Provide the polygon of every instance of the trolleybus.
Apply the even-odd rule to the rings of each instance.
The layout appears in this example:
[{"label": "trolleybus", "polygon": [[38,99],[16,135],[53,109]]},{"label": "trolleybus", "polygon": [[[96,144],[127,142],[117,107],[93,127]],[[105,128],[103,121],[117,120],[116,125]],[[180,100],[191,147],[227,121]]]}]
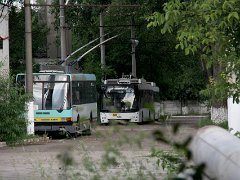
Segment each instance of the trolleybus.
[{"label": "trolleybus", "polygon": [[[146,79],[131,78],[131,76],[126,76],[118,79],[109,79],[105,80],[103,85],[101,86],[100,101],[101,102],[100,107],[100,121],[102,124],[106,124],[113,120],[120,121],[124,121],[140,123],[153,120],[159,118],[160,110],[160,106],[156,101],[159,99],[153,98],[158,96],[159,88],[153,83],[146,82]],[[155,105],[159,105],[159,106],[154,107]]]},{"label": "trolleybus", "polygon": [[[96,78],[94,74],[66,74],[62,72],[52,71],[47,72],[33,73],[33,90],[34,112],[34,128],[35,132],[44,132],[61,131],[65,131],[75,135],[79,133],[91,133],[91,121],[97,117],[96,87]],[[18,74],[16,78],[17,84],[24,85],[25,83],[25,74]]]}]

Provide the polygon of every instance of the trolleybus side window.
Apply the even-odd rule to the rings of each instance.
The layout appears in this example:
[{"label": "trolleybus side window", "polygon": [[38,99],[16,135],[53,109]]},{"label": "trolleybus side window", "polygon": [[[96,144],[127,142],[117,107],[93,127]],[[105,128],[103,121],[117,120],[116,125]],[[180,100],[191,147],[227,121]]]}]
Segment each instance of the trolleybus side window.
[{"label": "trolleybus side window", "polygon": [[92,103],[96,101],[96,96],[95,87],[95,83],[90,81],[87,81],[83,83],[82,93],[84,94],[83,98],[83,102],[88,103]]},{"label": "trolleybus side window", "polygon": [[140,102],[140,107],[145,107],[147,103],[153,102],[153,91],[149,90],[141,90],[139,91],[140,93],[140,97],[139,104]]},{"label": "trolleybus side window", "polygon": [[160,99],[159,92],[154,92],[154,102],[160,102]]},{"label": "trolleybus side window", "polygon": [[78,105],[76,104],[81,104],[92,103],[96,102],[96,87],[95,82],[91,81],[76,81],[78,82],[73,82],[72,89],[73,100],[73,104]]}]

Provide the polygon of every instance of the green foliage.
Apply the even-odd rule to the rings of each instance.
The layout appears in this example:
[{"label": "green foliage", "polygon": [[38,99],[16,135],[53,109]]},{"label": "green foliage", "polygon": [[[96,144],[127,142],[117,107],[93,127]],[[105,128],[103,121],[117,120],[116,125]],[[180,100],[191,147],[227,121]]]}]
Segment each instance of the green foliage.
[{"label": "green foliage", "polygon": [[105,152],[102,158],[103,159],[102,164],[102,169],[105,170],[110,167],[112,166],[116,166],[120,164],[119,163],[117,159],[121,156],[121,154],[118,149],[118,148],[113,145],[109,144],[106,144],[105,148]]},{"label": "green foliage", "polygon": [[171,100],[178,99],[183,100],[190,99],[201,100],[202,98],[201,94],[199,92],[206,87],[206,79],[203,72],[199,61],[195,62],[198,58],[195,56],[191,56],[189,57],[181,58],[177,59],[177,58],[173,61],[175,65],[174,67],[169,67],[168,71],[162,76],[167,77],[166,82],[167,80],[172,83],[168,85],[168,93],[167,99],[173,99]]},{"label": "green foliage", "polygon": [[3,78],[0,78],[0,129],[0,141],[5,141],[10,144],[22,139],[26,136],[26,127],[25,110],[26,112],[25,102],[29,99],[26,95],[22,95],[20,92],[21,90],[15,87],[11,87],[11,81]]},{"label": "green foliage", "polygon": [[[114,128],[104,131],[105,132],[100,131],[96,138],[99,140],[103,140],[102,144],[104,149],[100,151],[99,155],[96,160],[96,155],[89,151],[89,148],[84,141],[78,141],[81,143],[77,149],[79,154],[76,153],[76,149],[71,148],[64,152],[58,155],[59,160],[61,165],[61,177],[64,177],[64,179],[124,179],[134,180],[141,179],[143,180],[148,179],[156,179],[155,174],[151,172],[149,166],[151,166],[153,161],[150,160],[151,157],[141,157],[133,158],[127,153],[121,151],[122,147],[126,147],[129,151],[133,146],[137,145],[137,147],[141,148],[139,145],[139,141],[143,141],[144,138],[146,138],[146,133],[138,136],[132,136],[130,137],[117,126],[110,126]],[[77,155],[77,159],[73,159],[73,152]]]},{"label": "green foliage", "polygon": [[228,121],[221,122],[219,123],[214,123],[209,117],[208,119],[204,119],[198,122],[198,127],[202,127],[210,125],[213,125],[221,127],[227,130],[228,130]]},{"label": "green foliage", "polygon": [[[210,83],[206,94],[211,94],[212,101],[215,101],[215,97],[219,97],[220,93],[228,91],[227,95],[233,95],[234,98],[240,94],[235,95],[233,94],[238,93],[238,89],[233,89],[229,88],[229,83],[220,78],[218,77],[222,73],[227,74],[230,69],[239,74],[237,69],[232,68],[234,64],[239,64],[239,31],[240,25],[239,21],[240,5],[238,0],[213,1],[209,0],[199,1],[196,0],[192,1],[171,0],[164,4],[163,13],[157,12],[146,18],[149,23],[147,27],[155,27],[160,26],[163,34],[169,32],[171,33],[176,32],[176,38],[178,42],[175,48],[182,49],[186,55],[193,54],[200,54],[200,59],[209,78],[211,77],[214,79],[214,83]],[[232,65],[226,70],[229,65],[229,63]]]},{"label": "green foliage", "polygon": [[74,165],[74,160],[71,154],[72,153],[68,153],[71,151],[67,152],[69,151],[62,153],[64,154],[60,154],[56,157],[61,161],[59,162],[63,162],[61,163],[66,167]]},{"label": "green foliage", "polygon": [[165,123],[170,117],[170,115],[160,115],[159,121],[163,123]]},{"label": "green foliage", "polygon": [[[11,37],[9,43],[10,59],[10,63],[11,75],[15,75],[20,72],[24,72],[25,70],[25,38],[24,34],[25,32],[24,9],[19,9],[13,6],[12,6],[10,10],[9,17],[9,36]],[[45,53],[47,49],[47,42],[46,44],[47,39],[46,35],[48,31],[47,27],[46,29],[46,24],[40,21],[38,17],[38,12],[34,10],[32,10],[32,45],[33,57],[38,57]],[[38,65],[34,65],[33,69],[35,72],[39,70]]]},{"label": "green foliage", "polygon": [[[171,139],[167,136],[161,131],[160,130],[156,130],[153,134],[153,135],[157,141],[162,142],[173,147],[175,152],[171,153],[172,152],[165,152],[161,150],[152,149],[152,156],[157,157],[160,159],[156,162],[159,166],[160,162],[162,167],[167,170],[170,179],[203,179],[203,174],[205,166],[204,164],[194,165],[191,164],[192,156],[192,154],[188,146],[190,144],[192,137],[187,138],[181,142]],[[172,129],[173,136],[177,136],[178,134],[179,129],[179,125],[175,125]],[[187,173],[189,169],[191,169],[191,173]]]},{"label": "green foliage", "polygon": [[157,165],[162,167],[164,171],[165,170],[166,170],[169,177],[173,177],[177,175],[176,172],[178,172],[180,168],[182,163],[182,159],[180,158],[184,155],[177,154],[177,152],[173,151],[166,151],[154,149],[152,149],[151,157],[158,157]]},{"label": "green foliage", "polygon": [[236,52],[233,52],[229,53],[225,53],[228,54],[221,57],[220,55],[218,58],[219,65],[226,68],[220,72],[218,77],[210,77],[209,80],[209,84],[207,85],[207,89],[203,90],[200,92],[202,96],[208,97],[210,105],[226,106],[226,101],[228,97],[233,97],[233,101],[237,103],[239,102],[240,92],[239,80],[239,76],[240,60]]},{"label": "green foliage", "polygon": [[[175,34],[171,35],[164,35],[160,34],[158,29],[146,29],[145,17],[150,16],[153,11],[163,12],[162,5],[166,2],[165,0],[151,1],[139,1],[125,0],[120,2],[116,0],[78,0],[76,1],[69,1],[69,6],[65,8],[65,15],[67,24],[71,30],[72,34],[72,47],[73,51],[84,45],[95,38],[99,37],[99,13],[103,11],[104,17],[104,31],[109,34],[105,37],[106,39],[120,33],[125,32],[117,38],[106,43],[106,68],[102,73],[100,66],[100,51],[97,49],[88,54],[79,64],[84,70],[84,72],[96,73],[98,78],[98,84],[100,84],[102,79],[110,77],[110,78],[121,77],[122,73],[127,74],[131,74],[131,46],[130,35],[132,19],[134,19],[134,25],[136,33],[136,39],[140,41],[136,48],[137,74],[139,78],[143,77],[148,80],[156,82],[160,88],[161,94],[161,99],[200,99],[199,91],[205,87],[206,82],[202,72],[200,63],[195,63],[195,59],[199,59],[198,55],[193,56],[186,58],[181,51],[174,49],[176,42]],[[10,12],[10,61],[11,73],[15,74],[19,72],[24,72],[25,68],[24,55],[24,12],[22,8],[18,12],[13,6]],[[33,52],[34,56],[41,56],[46,50],[46,35],[47,31],[46,26],[40,19],[42,13],[41,8],[34,8],[32,12],[33,46]],[[59,6],[53,6],[52,11],[56,17],[55,28],[56,32],[59,28]],[[76,59],[83,53],[91,47],[89,46],[76,54],[72,59]],[[90,4],[110,4],[110,7],[90,6],[84,6]],[[139,4],[139,7],[129,7],[125,6],[119,7],[113,5]],[[70,5],[75,2],[84,5],[80,7]],[[236,15],[232,14],[229,18],[231,22]],[[169,19],[172,17],[172,13],[168,13]],[[58,5],[59,1],[55,0],[54,4]],[[231,5],[225,4],[227,10]],[[172,11],[177,15],[177,11]],[[38,71],[37,67],[34,71]]]},{"label": "green foliage", "polygon": [[25,53],[24,46],[25,46],[24,39],[24,12],[22,9],[19,13],[15,7],[12,7],[9,16],[9,20],[10,18],[9,25],[9,34],[11,38],[10,37],[9,45],[10,63],[10,67],[12,74],[17,74],[17,72],[24,72],[24,51]]},{"label": "green foliage", "polygon": [[[107,72],[101,72],[100,63],[100,49],[96,49],[84,57],[80,63],[84,72],[89,72],[96,73],[98,78],[98,82],[101,83],[101,79],[121,77],[123,73],[126,74],[131,74],[131,45],[130,36],[132,19],[134,22],[134,26],[136,34],[136,39],[140,41],[136,48],[137,74],[139,78],[143,77],[149,81],[156,82],[160,88],[161,94],[161,99],[200,99],[199,90],[205,88],[206,81],[203,75],[200,63],[196,63],[195,59],[199,59],[198,55],[187,57],[180,51],[175,49],[175,45],[176,39],[174,35],[160,35],[158,29],[150,29],[146,28],[146,24],[145,17],[150,15],[153,11],[162,11],[162,6],[165,1],[135,1],[125,0],[120,2],[115,0],[100,1],[96,0],[79,0],[75,2],[84,5],[80,8],[76,6],[68,6],[65,10],[66,14],[66,21],[72,32],[73,42],[73,51],[86,44],[99,36],[99,13],[103,11],[104,19],[104,32],[109,34],[104,38],[106,39],[123,32],[120,36],[106,43],[105,42]],[[73,58],[77,58],[93,46],[91,45],[77,53]],[[115,7],[120,4],[139,4],[139,7]],[[98,4],[100,3],[112,5],[111,7],[87,6],[89,4]],[[59,15],[59,9],[57,6],[52,9],[58,19]],[[56,29],[59,28],[59,21],[57,20],[55,24]],[[70,5],[74,1],[68,1]],[[60,3],[56,0],[56,4]]]},{"label": "green foliage", "polygon": [[147,27],[162,25],[161,31],[162,33],[171,32],[177,27],[177,39],[179,43],[177,47],[185,50],[185,54],[194,53],[201,49],[204,53],[208,54],[215,50],[207,46],[217,43],[219,43],[227,45],[232,44],[228,42],[229,38],[228,34],[226,32],[227,29],[234,30],[234,29],[238,23],[237,20],[239,19],[238,15],[239,9],[239,5],[237,0],[227,1],[215,1],[215,3],[211,3],[213,2],[208,0],[202,1],[188,1],[190,2],[176,0],[172,0],[164,4],[164,14],[157,12],[147,18],[150,22]]},{"label": "green foliage", "polygon": [[[97,154],[93,153],[86,144],[86,139],[80,142],[80,146],[76,149],[70,148],[65,152],[58,155],[62,168],[61,167],[62,172],[61,177],[68,179],[157,179],[161,178],[166,179],[203,179],[204,163],[196,166],[191,162],[191,153],[188,147],[191,141],[191,137],[179,141],[175,140],[180,133],[179,126],[173,126],[170,137],[166,130],[156,130],[153,134],[154,137],[158,142],[167,144],[172,149],[168,151],[157,148],[155,142],[149,156],[135,156],[131,157],[130,150],[136,148],[141,152],[143,146],[141,145],[146,139],[144,138],[152,138],[151,134],[144,132],[138,135],[134,130],[130,136],[130,132],[122,131],[120,126],[115,125],[109,130],[99,131],[95,138],[102,142],[104,149],[100,151],[101,153],[96,157]],[[73,151],[77,160],[73,159]],[[123,150],[127,148],[127,153]],[[76,154],[77,149],[79,154]],[[134,128],[130,126],[129,129]]]},{"label": "green foliage", "polygon": [[224,106],[226,105],[226,101],[228,96],[228,88],[227,83],[224,78],[223,80],[221,77],[221,75],[218,80],[215,80],[212,78],[209,79],[209,84],[208,84],[206,89],[201,91],[200,93],[204,96],[208,98],[209,100],[209,105],[220,106]]},{"label": "green foliage", "polygon": [[114,69],[109,66],[105,66],[104,68],[101,68],[101,64],[97,62],[96,62],[92,59],[87,59],[84,63],[84,67],[83,72],[86,73],[94,73],[96,75],[97,81],[96,80],[97,87],[100,87],[101,83],[102,85],[102,80],[103,80],[108,77],[112,77],[115,76],[115,72]]},{"label": "green foliage", "polygon": [[155,111],[154,104],[155,103],[145,103],[144,106],[144,108],[147,108],[150,112],[154,112]]}]

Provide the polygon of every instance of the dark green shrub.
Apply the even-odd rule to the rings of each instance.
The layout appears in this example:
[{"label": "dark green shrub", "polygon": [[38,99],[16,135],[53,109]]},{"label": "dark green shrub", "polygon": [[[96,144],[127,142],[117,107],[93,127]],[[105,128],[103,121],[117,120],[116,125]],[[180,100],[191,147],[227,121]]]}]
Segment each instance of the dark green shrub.
[{"label": "dark green shrub", "polygon": [[26,135],[26,126],[25,111],[26,113],[25,103],[28,99],[28,97],[19,91],[21,90],[16,87],[12,86],[11,85],[11,80],[9,79],[1,78],[0,76],[0,141],[5,141],[9,144],[13,143],[24,138]]}]

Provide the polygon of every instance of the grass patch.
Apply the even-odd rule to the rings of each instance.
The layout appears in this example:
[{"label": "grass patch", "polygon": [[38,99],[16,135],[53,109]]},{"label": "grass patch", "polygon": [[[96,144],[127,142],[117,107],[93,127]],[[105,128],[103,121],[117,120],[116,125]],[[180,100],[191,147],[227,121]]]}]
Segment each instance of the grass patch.
[{"label": "grass patch", "polygon": [[198,126],[199,128],[210,125],[213,125],[221,127],[227,130],[228,130],[228,121],[224,121],[219,123],[214,123],[210,118],[206,118],[206,119],[201,120],[198,122]]}]

